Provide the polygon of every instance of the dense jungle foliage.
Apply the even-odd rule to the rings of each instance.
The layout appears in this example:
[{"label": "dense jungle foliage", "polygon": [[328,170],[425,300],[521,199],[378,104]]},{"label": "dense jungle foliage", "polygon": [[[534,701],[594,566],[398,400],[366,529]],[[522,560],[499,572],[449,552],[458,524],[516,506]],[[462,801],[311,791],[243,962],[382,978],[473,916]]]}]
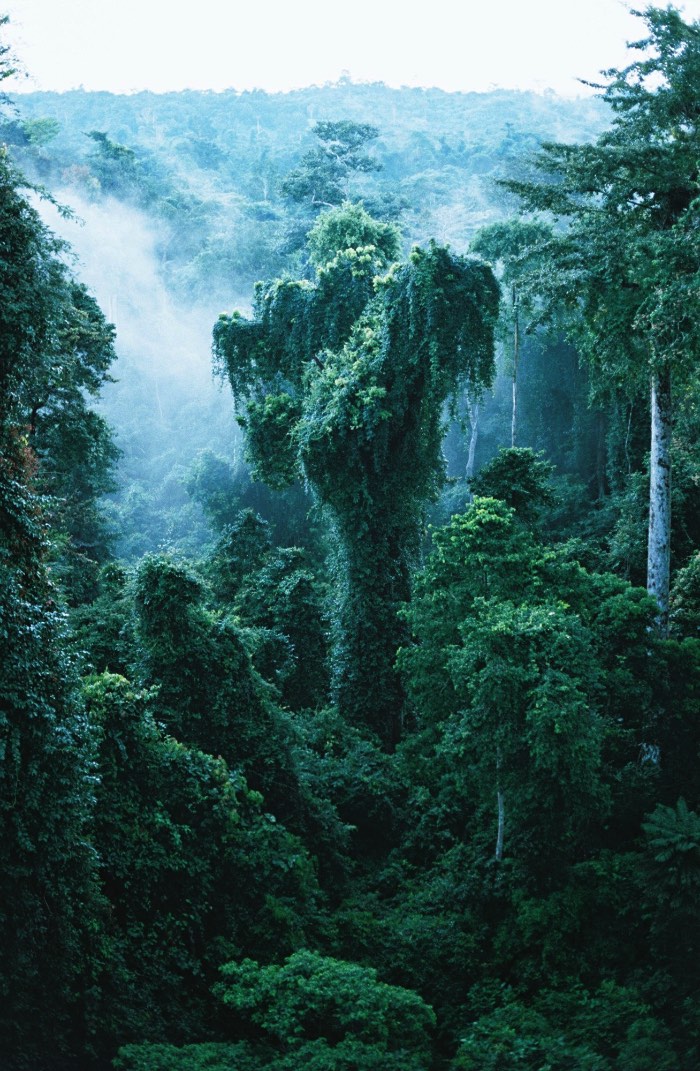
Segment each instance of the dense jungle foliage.
[{"label": "dense jungle foliage", "polygon": [[[340,83],[286,94],[30,94],[2,103],[0,174],[0,1050],[7,1071],[684,1071],[700,1066],[700,176],[700,28],[671,9],[646,9],[627,69],[608,72],[594,103],[501,91],[480,95]],[[14,69],[9,51],[0,45],[0,80]],[[57,232],[77,235],[78,261]]]}]

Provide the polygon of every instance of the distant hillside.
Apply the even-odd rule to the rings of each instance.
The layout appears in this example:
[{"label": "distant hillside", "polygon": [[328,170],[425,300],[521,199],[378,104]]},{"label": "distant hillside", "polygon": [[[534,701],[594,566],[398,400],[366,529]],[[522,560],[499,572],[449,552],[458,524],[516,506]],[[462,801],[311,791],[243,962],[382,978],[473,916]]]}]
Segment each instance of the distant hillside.
[{"label": "distant hillside", "polygon": [[[278,183],[314,144],[313,127],[318,121],[347,119],[376,126],[380,133],[372,148],[383,170],[364,178],[354,193],[372,198],[392,198],[403,205],[402,222],[408,244],[434,237],[463,248],[477,228],[501,212],[502,195],[494,190],[492,180],[517,170],[542,140],[588,140],[604,126],[605,114],[597,99],[566,100],[553,95],[498,90],[487,93],[449,93],[438,89],[390,88],[381,83],[359,85],[343,79],[339,83],[279,94],[251,91],[114,94],[79,91],[21,95],[17,122],[7,125],[2,135],[25,167],[52,188],[72,188],[95,199],[107,193],[143,206],[164,224],[163,263],[172,284],[204,298],[204,290],[246,291],[252,280],[281,266],[274,252],[289,206],[281,202]],[[97,130],[107,137],[101,144],[88,134]],[[233,240],[238,248],[235,258],[228,247]]]},{"label": "distant hillside", "polygon": [[563,99],[550,92],[544,94],[500,90],[484,93],[452,93],[437,89],[409,88],[393,89],[381,83],[363,84],[341,81],[334,84],[272,94],[263,91],[223,92],[185,91],[161,94],[147,92],[125,95],[80,90],[63,93],[31,92],[16,99],[22,116],[30,121],[50,116],[60,123],[59,147],[75,152],[82,132],[95,127],[106,130],[117,140],[157,150],[168,137],[212,140],[223,153],[248,152],[253,141],[262,141],[277,154],[288,155],[290,163],[315,121],[340,118],[372,123],[382,130],[387,153],[404,152],[415,134],[423,134],[427,140],[412,144],[431,145],[440,152],[492,149],[500,143],[508,127],[545,138],[576,140],[587,138],[603,124],[603,114],[597,98]]}]

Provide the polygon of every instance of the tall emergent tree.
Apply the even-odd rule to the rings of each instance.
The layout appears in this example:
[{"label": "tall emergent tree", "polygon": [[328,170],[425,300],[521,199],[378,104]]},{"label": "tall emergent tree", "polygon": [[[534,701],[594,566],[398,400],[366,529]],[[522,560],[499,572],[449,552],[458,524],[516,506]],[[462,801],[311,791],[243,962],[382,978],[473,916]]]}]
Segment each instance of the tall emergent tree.
[{"label": "tall emergent tree", "polygon": [[438,488],[442,471],[443,406],[460,381],[468,379],[475,389],[489,383],[493,373],[493,330],[498,308],[498,288],[490,268],[433,245],[428,250],[414,249],[407,263],[391,265],[398,253],[398,236],[394,227],[374,221],[360,206],[345,205],[323,214],[309,235],[310,256],[318,274],[315,282],[280,280],[258,287],[253,320],[236,313],[221,318],[214,329],[214,353],[231,382],[242,422],[247,429],[249,457],[257,474],[278,488],[303,474],[330,515],[335,540],[335,589],[332,675],[335,699],[346,718],[372,727],[389,747],[399,738],[403,693],[393,666],[403,633],[396,610],[409,596],[409,567],[417,547],[423,508]]},{"label": "tall emergent tree", "polygon": [[700,23],[686,24],[675,9],[648,8],[641,14],[649,35],[631,46],[642,55],[624,69],[607,71],[602,97],[613,108],[613,125],[591,145],[546,144],[536,164],[545,176],[541,183],[508,182],[530,209],[544,210],[570,223],[567,232],[550,246],[557,270],[542,281],[552,295],[581,309],[575,338],[594,369],[609,389],[646,378],[650,384],[651,416],[650,502],[648,545],[648,589],[660,605],[659,625],[664,632],[668,616],[670,561],[672,386],[690,373],[700,351],[700,245],[697,240],[700,212]]}]

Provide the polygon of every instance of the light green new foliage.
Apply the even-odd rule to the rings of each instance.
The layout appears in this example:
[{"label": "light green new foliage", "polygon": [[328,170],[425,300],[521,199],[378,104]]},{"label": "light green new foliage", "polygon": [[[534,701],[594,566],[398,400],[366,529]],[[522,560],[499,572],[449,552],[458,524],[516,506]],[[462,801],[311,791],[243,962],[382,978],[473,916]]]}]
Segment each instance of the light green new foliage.
[{"label": "light green new foliage", "polygon": [[214,990],[249,1034],[251,1023],[263,1037],[260,1041],[193,1045],[182,1047],[160,1045],[132,1045],[123,1047],[114,1063],[117,1071],[253,1071],[401,1071],[427,1071],[431,1064],[431,1034],[436,1022],[432,1009],[413,991],[379,981],[376,970],[304,950],[291,955],[281,964],[262,966],[252,960],[226,964],[222,969],[224,980]]},{"label": "light green new foliage", "polygon": [[344,251],[355,250],[359,259],[371,254],[378,268],[397,260],[400,254],[400,233],[396,226],[374,220],[359,204],[344,203],[340,208],[323,214],[308,235],[309,259],[316,269],[322,269],[329,265]]},{"label": "light green new foliage", "polygon": [[224,981],[218,989],[223,1001],[260,1027],[280,1052],[272,1065],[280,1071],[302,1066],[317,1069],[372,1068],[401,1071],[421,1071],[429,1064],[430,1032],[435,1022],[434,1013],[415,992],[378,981],[376,970],[302,950],[289,957],[284,964],[262,967],[250,960],[226,965],[223,969]]}]

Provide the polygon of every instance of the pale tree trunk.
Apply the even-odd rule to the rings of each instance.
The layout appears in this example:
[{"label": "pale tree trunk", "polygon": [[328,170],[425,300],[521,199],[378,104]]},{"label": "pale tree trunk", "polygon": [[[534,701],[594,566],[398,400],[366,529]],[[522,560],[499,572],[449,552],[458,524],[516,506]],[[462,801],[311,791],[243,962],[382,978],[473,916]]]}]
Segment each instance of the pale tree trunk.
[{"label": "pale tree trunk", "polygon": [[499,788],[497,793],[498,822],[496,848],[495,851],[495,858],[498,862],[502,861],[503,855],[504,830],[505,814],[505,809],[503,792]]},{"label": "pale tree trunk", "polygon": [[671,505],[671,443],[672,421],[671,377],[669,365],[665,364],[651,376],[651,445],[650,468],[650,496],[648,546],[647,590],[657,601],[659,608],[658,625],[660,633],[665,636],[668,631],[670,573]]},{"label": "pale tree trunk", "polygon": [[505,813],[505,804],[500,782],[500,748],[497,753],[496,766],[497,821],[497,837],[495,851],[495,860],[498,862],[502,861],[503,856]]},{"label": "pale tree trunk", "polygon": [[465,473],[467,482],[474,476],[475,454],[478,437],[479,423],[479,403],[471,393],[467,390],[466,397],[466,402],[470,425],[470,436],[467,461]]},{"label": "pale tree trunk", "polygon": [[512,383],[512,408],[511,431],[511,447],[515,447],[516,442],[517,422],[517,380],[519,353],[519,329],[518,306],[518,297],[516,288],[513,285],[512,292],[512,304],[514,321],[513,334],[513,360]]},{"label": "pale tree trunk", "polygon": [[599,411],[596,420],[596,471],[597,493],[598,500],[601,502],[605,499],[606,491],[606,426],[605,415],[603,411]]}]

